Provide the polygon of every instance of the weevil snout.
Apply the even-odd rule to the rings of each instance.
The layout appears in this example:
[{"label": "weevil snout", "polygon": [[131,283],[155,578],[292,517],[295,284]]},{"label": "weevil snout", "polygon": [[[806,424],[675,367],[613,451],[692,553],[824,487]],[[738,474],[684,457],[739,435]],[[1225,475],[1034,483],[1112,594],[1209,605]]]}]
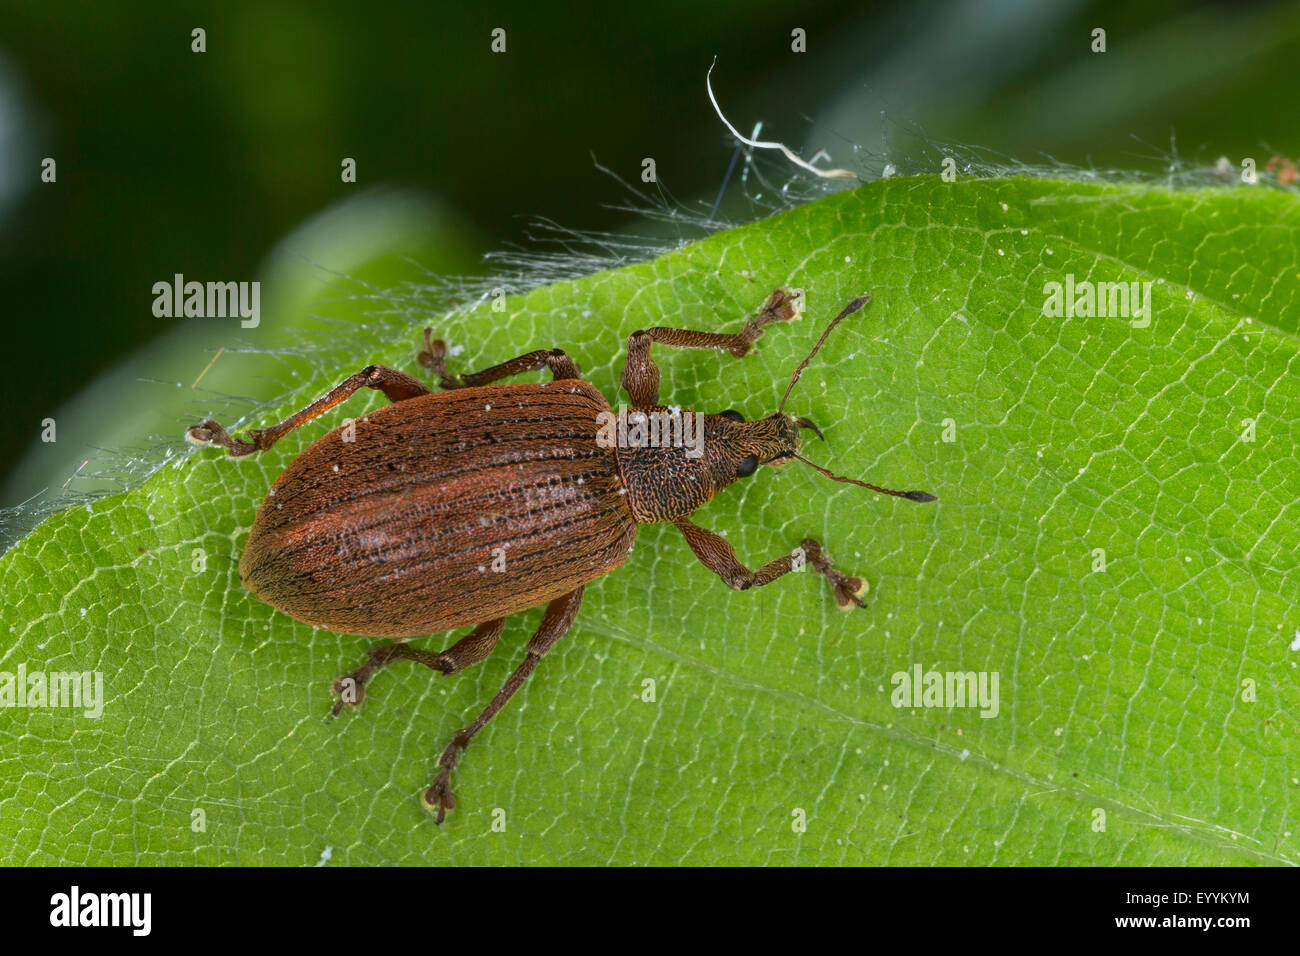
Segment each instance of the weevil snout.
[{"label": "weevil snout", "polygon": [[810,430],[816,434],[818,438],[824,442],[825,438],[821,431],[812,421],[805,417],[800,417],[794,420],[798,428]]}]

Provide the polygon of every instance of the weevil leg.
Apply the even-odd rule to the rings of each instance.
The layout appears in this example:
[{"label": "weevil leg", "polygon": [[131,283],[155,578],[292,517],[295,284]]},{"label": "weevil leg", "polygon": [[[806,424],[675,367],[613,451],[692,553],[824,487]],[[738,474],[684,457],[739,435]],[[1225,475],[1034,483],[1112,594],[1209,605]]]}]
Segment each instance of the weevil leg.
[{"label": "weevil leg", "polygon": [[525,660],[516,669],[474,722],[456,733],[438,760],[439,771],[422,798],[425,806],[436,814],[436,820],[441,825],[447,812],[455,808],[455,800],[450,787],[450,779],[469,743],[488,723],[523,685],[536,668],[539,662],[570,629],[580,606],[584,589],[580,587],[571,593],[551,601],[547,606],[541,624],[526,646]]},{"label": "weevil leg", "polygon": [[331,709],[331,716],[337,716],[345,705],[359,707],[365,698],[367,684],[374,674],[396,660],[408,659],[446,675],[454,674],[487,658],[494,648],[503,630],[504,617],[482,623],[447,650],[440,653],[415,648],[405,643],[393,643],[374,646],[367,653],[367,661],[359,667],[335,680],[331,688],[338,698]]},{"label": "weevil leg", "polygon": [[555,380],[581,378],[580,369],[568,354],[560,349],[547,349],[537,350],[483,370],[458,376],[449,375],[446,365],[447,346],[443,340],[431,338],[432,329],[426,328],[424,332],[426,348],[418,353],[417,360],[438,378],[440,387],[446,390],[484,385],[525,372],[548,369]]},{"label": "weevil leg", "polygon": [[480,625],[449,648],[436,656],[435,668],[447,676],[457,673],[486,659],[493,651],[503,630],[505,618],[500,618]]},{"label": "weevil leg", "polygon": [[799,316],[804,290],[779,288],[773,291],[758,315],[750,319],[739,333],[716,333],[660,327],[636,331],[629,336],[625,366],[620,381],[635,407],[650,407],[659,405],[660,373],[650,354],[654,343],[677,348],[710,349],[727,352],[738,358],[745,356],[755,341],[763,335],[763,328],[774,323],[791,320]]},{"label": "weevil leg", "polygon": [[684,519],[674,522],[701,563],[733,589],[744,590],[765,585],[794,570],[800,560],[827,579],[834,593],[837,604],[842,610],[867,606],[860,596],[868,589],[864,578],[844,575],[835,570],[822,545],[814,539],[805,537],[796,551],[767,562],[756,571],[752,571],[738,561],[733,547],[725,538]]},{"label": "weevil leg", "polygon": [[806,563],[825,578],[832,588],[837,604],[841,610],[850,610],[853,606],[862,607],[866,606],[861,597],[868,589],[867,581],[861,577],[845,575],[835,570],[822,545],[816,539],[804,538],[800,546],[804,553]]},{"label": "weevil leg", "polygon": [[280,438],[295,428],[311,420],[342,402],[363,387],[381,391],[391,402],[398,402],[430,393],[430,389],[411,376],[384,366],[370,365],[349,377],[312,403],[270,428],[249,430],[245,440],[233,438],[220,424],[210,419],[187,429],[186,439],[195,444],[226,447],[230,458],[237,458],[268,449]]}]

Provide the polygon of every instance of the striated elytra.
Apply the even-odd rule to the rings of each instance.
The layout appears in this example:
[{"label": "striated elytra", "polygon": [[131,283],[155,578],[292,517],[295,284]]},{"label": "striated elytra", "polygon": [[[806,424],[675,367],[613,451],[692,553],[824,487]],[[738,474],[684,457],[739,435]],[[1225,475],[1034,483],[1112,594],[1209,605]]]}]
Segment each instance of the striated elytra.
[{"label": "striated elytra", "polygon": [[[356,421],[354,441],[345,441],[341,427],[327,433],[289,464],[256,517],[239,569],[244,584],[265,602],[299,620],[336,631],[401,639],[434,634],[537,607],[614,569],[625,560],[636,533],[612,450],[597,446],[597,414],[610,409],[599,392],[588,383],[577,379],[537,384],[492,385],[427,394],[385,406]],[[502,550],[506,572],[492,570],[495,549]]]},{"label": "striated elytra", "polygon": [[[827,477],[921,503],[936,500],[928,493],[895,491],[833,474],[800,456],[800,430],[817,426],[782,411],[792,389],[835,325],[867,304],[869,295],[854,299],[838,314],[794,372],[776,413],[748,422],[735,410],[706,414],[659,404],[659,372],[650,355],[652,345],[720,350],[742,358],[770,324],[796,318],[802,309],[802,290],[778,288],[739,333],[724,334],[658,327],[631,334],[621,381],[633,407],[617,414],[562,349],[541,349],[476,373],[455,377],[446,371],[446,345],[426,331],[419,362],[435,374],[443,391],[435,393],[409,374],[370,365],[279,424],[236,439],[212,419],[190,428],[185,435],[196,444],[225,447],[232,458],[266,450],[286,433],[338,404],[362,387],[380,390],[392,403],[327,433],[292,461],[272,486],[254,521],[239,567],[244,585],[266,603],[300,621],[337,631],[396,639],[371,649],[364,664],[335,681],[333,714],[361,703],[373,672],[403,657],[450,675],[489,656],[509,615],[545,604],[542,623],[527,645],[525,659],[475,721],[452,736],[423,800],[441,823],[455,804],[449,779],[469,743],[524,683],[540,660],[571,627],[586,584],[624,563],[641,523],[672,522],[700,561],[734,590],[762,586],[806,564],[828,581],[840,608],[864,607],[865,580],[837,572],[814,538],[750,571],[724,538],[692,523],[689,516],[735,480],[754,474],[760,465],[779,466],[797,459]],[[406,640],[472,625],[474,629],[442,653],[413,648]],[[494,384],[505,377],[547,368],[553,380],[534,384]]]}]

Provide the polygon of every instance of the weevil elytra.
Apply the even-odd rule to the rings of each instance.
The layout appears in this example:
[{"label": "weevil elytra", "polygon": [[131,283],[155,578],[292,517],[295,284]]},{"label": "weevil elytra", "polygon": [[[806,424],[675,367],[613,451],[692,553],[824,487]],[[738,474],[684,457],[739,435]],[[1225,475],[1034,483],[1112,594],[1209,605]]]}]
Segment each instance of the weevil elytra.
[{"label": "weevil elytra", "polygon": [[[894,491],[833,474],[800,456],[800,431],[815,424],[783,413],[792,388],[835,326],[870,301],[867,295],[854,299],[834,318],[793,374],[776,413],[748,422],[734,411],[700,415],[698,450],[666,442],[608,442],[600,437],[613,412],[563,349],[541,349],[473,374],[451,376],[446,367],[446,346],[426,329],[418,361],[436,376],[441,393],[390,367],[370,365],[280,423],[237,440],[212,419],[186,430],[190,442],[225,447],[232,458],[267,450],[286,434],[365,388],[380,390],[391,402],[347,427],[336,427],[295,458],[274,483],[256,516],[239,567],[243,584],[266,603],[298,620],[330,630],[396,639],[371,649],[364,664],[334,682],[336,716],[344,704],[360,705],[373,673],[399,659],[412,660],[448,676],[489,657],[510,614],[545,605],[541,624],[526,646],[525,658],[477,718],[452,736],[423,799],[440,823],[455,804],[449,780],[469,743],[517,691],[573,623],[586,585],[623,564],[641,523],[672,522],[700,561],[734,590],[765,586],[805,563],[828,581],[840,608],[863,607],[864,579],[837,572],[821,544],[809,536],[796,549],[749,570],[726,539],[693,523],[689,516],[736,480],[753,474],[760,465],[779,466],[797,459],[827,477],[920,503],[936,500],[925,492]],[[743,358],[767,326],[799,316],[803,290],[778,288],[739,333],[725,334],[658,327],[631,333],[621,383],[634,407],[619,415],[672,422],[695,412],[660,405],[660,373],[651,357],[651,345],[724,351]],[[441,653],[412,648],[406,640],[472,625],[474,629]],[[548,369],[552,380],[533,384],[494,384],[503,378]]]}]

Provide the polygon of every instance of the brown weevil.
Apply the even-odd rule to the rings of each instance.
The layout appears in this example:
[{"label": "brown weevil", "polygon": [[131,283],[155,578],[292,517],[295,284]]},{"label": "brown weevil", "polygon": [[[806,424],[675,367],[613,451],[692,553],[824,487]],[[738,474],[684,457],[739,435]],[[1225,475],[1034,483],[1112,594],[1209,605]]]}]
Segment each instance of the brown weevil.
[{"label": "brown weevil", "polygon": [[[395,639],[371,649],[364,664],[335,681],[332,714],[361,703],[374,672],[405,658],[448,676],[480,662],[493,651],[508,615],[546,605],[540,626],[528,643],[524,659],[474,722],[453,734],[423,799],[440,824],[455,804],[449,779],[470,742],[528,679],[540,661],[572,626],[586,584],[622,565],[642,523],[673,522],[699,560],[734,590],[763,586],[806,564],[828,580],[840,608],[864,607],[865,580],[836,571],[820,543],[811,538],[753,571],[740,562],[728,540],[693,523],[689,516],[738,478],[797,459],[827,477],[921,503],[936,500],[928,493],[895,491],[838,476],[800,457],[800,430],[817,426],[782,411],[794,385],[835,326],[869,302],[867,294],[853,300],[832,320],[806,359],[795,369],[776,413],[749,422],[733,410],[708,415],[660,405],[660,374],[651,357],[651,345],[724,351],[742,358],[769,325],[799,316],[803,291],[778,288],[739,333],[725,334],[658,327],[631,333],[621,382],[633,407],[616,413],[563,349],[540,349],[476,373],[453,376],[446,369],[446,345],[426,331],[418,361],[436,376],[443,392],[433,392],[414,377],[386,367],[370,365],[283,421],[237,440],[212,419],[187,429],[186,437],[196,444],[226,447],[231,458],[269,449],[280,438],[364,388],[381,390],[391,403],[328,433],[295,458],[275,481],[256,517],[238,567],[244,585],[266,603],[302,622],[329,630]],[[474,629],[441,653],[412,648],[406,640],[472,625]],[[494,384],[503,378],[545,368],[553,380],[534,384]],[[690,447],[664,438],[692,419],[698,441]],[[647,422],[665,425],[657,441],[647,441]]]}]

